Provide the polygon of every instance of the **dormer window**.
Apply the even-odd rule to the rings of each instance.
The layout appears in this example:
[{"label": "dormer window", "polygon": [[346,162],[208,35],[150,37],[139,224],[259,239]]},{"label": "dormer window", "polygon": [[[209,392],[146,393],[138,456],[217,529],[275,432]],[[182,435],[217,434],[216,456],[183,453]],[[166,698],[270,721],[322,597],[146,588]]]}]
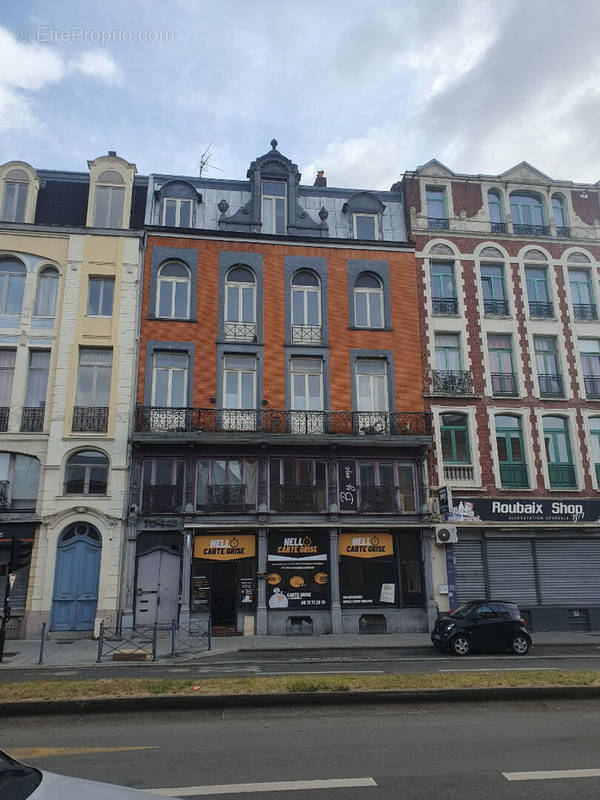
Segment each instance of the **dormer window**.
[{"label": "dormer window", "polygon": [[377,215],[373,214],[353,213],[354,234],[354,238],[364,240],[374,240],[379,239],[378,220]]},{"label": "dormer window", "polygon": [[4,189],[2,203],[2,220],[8,222],[24,222],[26,213],[27,197],[29,185],[29,178],[26,172],[20,169],[14,169],[7,173],[4,182]]},{"label": "dormer window", "polygon": [[567,218],[565,210],[563,197],[559,194],[552,194],[552,211],[553,217],[556,227],[557,236],[568,238],[570,235],[570,230],[568,226]]},{"label": "dormer window", "polygon": [[286,234],[286,211],[287,187],[285,182],[281,181],[275,181],[263,180],[261,185],[262,195],[262,232],[269,234]]},{"label": "dormer window", "polygon": [[192,217],[192,199],[164,198],[162,212],[162,225],[166,227],[177,227],[190,228]]},{"label": "dormer window", "polygon": [[111,228],[123,228],[124,193],[125,189],[123,177],[115,170],[106,170],[99,175],[96,183],[93,222],[94,227]]}]

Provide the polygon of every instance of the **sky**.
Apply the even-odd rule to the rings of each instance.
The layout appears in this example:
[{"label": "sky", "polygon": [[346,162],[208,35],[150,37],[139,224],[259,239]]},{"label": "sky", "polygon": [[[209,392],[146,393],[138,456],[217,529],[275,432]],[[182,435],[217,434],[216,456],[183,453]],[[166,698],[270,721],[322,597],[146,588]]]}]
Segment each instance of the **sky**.
[{"label": "sky", "polygon": [[137,165],[138,172],[197,175],[201,156],[210,145],[208,176],[244,180],[250,161],[269,150],[274,136],[280,151],[298,164],[305,183],[312,183],[317,170],[324,170],[330,186],[387,189],[404,173],[435,157],[456,172],[498,174],[525,159],[553,178],[596,183],[600,178],[600,46],[600,0],[388,0],[379,6],[359,0],[127,0],[0,0],[0,162],[23,159],[38,168],[86,171],[87,161],[112,150]]}]

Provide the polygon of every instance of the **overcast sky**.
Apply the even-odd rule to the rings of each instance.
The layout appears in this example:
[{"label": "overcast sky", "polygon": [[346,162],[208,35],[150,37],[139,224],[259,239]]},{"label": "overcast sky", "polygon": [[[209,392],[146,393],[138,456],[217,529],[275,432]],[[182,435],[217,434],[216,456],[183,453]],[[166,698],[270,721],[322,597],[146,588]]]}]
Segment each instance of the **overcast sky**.
[{"label": "overcast sky", "polygon": [[331,185],[386,189],[406,171],[435,157],[457,172],[498,173],[525,159],[555,178],[594,182],[600,179],[600,0],[399,0],[378,5],[360,0],[210,0],[62,0],[0,0],[0,162],[22,159],[42,168],[85,170],[87,160],[112,150],[137,164],[138,171],[196,175],[201,152],[212,142],[212,177],[244,178],[250,161],[269,149],[269,141],[276,136],[280,150],[299,165],[305,183],[312,183],[316,169],[324,169]]}]

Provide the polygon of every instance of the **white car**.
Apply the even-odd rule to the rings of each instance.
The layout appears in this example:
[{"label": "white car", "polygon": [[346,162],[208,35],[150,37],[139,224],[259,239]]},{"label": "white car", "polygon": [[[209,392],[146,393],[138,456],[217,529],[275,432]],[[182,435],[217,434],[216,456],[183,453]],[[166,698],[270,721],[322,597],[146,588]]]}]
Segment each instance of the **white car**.
[{"label": "white car", "polygon": [[17,761],[0,750],[0,800],[149,800],[158,800],[159,795],[109,784],[73,778],[40,770]]}]

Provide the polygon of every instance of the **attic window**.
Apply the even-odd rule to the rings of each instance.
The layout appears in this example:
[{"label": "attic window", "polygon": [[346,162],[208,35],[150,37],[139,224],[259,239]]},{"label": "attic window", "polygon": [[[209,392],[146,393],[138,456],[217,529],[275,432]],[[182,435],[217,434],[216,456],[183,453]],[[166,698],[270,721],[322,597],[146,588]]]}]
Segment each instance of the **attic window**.
[{"label": "attic window", "polygon": [[9,222],[24,222],[27,202],[27,197],[29,186],[29,178],[26,172],[20,169],[15,169],[8,172],[4,181],[4,188],[2,206],[2,220]]},{"label": "attic window", "polygon": [[261,184],[262,196],[261,200],[262,216],[262,232],[269,234],[286,234],[286,207],[287,187],[285,182],[279,181],[263,180]]},{"label": "attic window", "polygon": [[353,213],[354,238],[364,240],[370,239],[371,240],[379,238],[378,233],[378,216],[374,214]]}]

